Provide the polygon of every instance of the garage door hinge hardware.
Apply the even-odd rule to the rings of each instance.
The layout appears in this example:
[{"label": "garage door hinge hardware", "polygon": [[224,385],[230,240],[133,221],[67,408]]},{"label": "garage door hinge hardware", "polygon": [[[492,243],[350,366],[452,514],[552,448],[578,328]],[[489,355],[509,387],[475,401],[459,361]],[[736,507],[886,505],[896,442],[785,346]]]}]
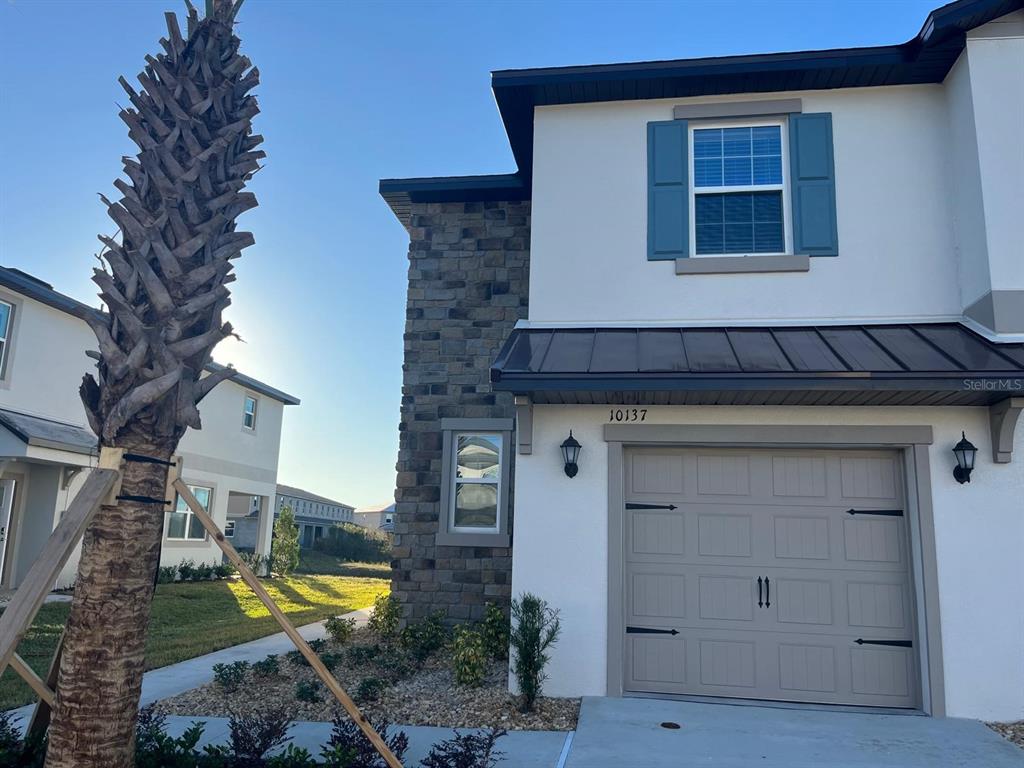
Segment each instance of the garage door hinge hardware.
[{"label": "garage door hinge hardware", "polygon": [[876,515],[887,516],[902,517],[904,513],[903,510],[858,510],[850,508],[852,509],[847,510],[847,514],[852,515]]},{"label": "garage door hinge hardware", "polygon": [[641,627],[627,626],[626,629],[627,634],[663,634],[676,635],[680,633],[675,629],[667,630],[669,629],[660,629]]},{"label": "garage door hinge hardware", "polygon": [[627,510],[652,509],[662,509],[673,510],[678,509],[676,505],[669,504],[665,505],[653,504],[627,503],[625,506]]},{"label": "garage door hinge hardware", "polygon": [[865,640],[860,638],[854,641],[857,645],[873,645],[897,647],[912,647],[913,645],[912,641],[906,640]]}]

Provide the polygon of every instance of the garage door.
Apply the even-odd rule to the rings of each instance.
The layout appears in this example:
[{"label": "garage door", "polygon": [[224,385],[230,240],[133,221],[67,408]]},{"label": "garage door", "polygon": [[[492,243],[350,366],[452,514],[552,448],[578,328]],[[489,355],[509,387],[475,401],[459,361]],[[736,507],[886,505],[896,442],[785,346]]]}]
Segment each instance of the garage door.
[{"label": "garage door", "polygon": [[626,451],[624,685],[626,691],[684,694],[895,707],[918,707],[918,682],[906,522],[900,460],[896,452],[663,449],[634,448]]}]

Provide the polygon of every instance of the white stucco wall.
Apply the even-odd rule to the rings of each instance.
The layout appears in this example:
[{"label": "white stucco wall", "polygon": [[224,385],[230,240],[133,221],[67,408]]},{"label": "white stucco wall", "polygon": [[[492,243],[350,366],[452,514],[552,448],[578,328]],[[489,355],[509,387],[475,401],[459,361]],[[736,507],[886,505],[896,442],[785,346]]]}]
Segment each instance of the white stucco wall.
[{"label": "white stucco wall", "polygon": [[[993,464],[986,408],[760,408],[651,406],[646,424],[932,425],[935,439],[930,450],[947,711],[948,715],[1003,720],[1024,718],[1024,656],[1020,651],[1024,633],[1024,606],[1016,595],[1024,578],[1024,431],[1018,430],[1013,464]],[[534,413],[533,455],[516,455],[513,569],[513,595],[534,591],[562,611],[563,636],[553,651],[546,691],[553,695],[602,695],[606,692],[608,489],[607,452],[602,430],[609,417],[605,406],[535,406]],[[951,449],[963,430],[980,449],[972,482],[962,486],[953,480]],[[564,475],[558,446],[571,429],[583,445],[579,475],[571,480]]]}]

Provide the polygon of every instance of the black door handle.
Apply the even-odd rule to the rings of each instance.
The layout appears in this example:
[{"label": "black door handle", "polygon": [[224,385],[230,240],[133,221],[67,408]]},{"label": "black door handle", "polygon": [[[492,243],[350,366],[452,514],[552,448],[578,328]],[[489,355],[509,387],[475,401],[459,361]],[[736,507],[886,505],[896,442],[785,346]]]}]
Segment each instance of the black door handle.
[{"label": "black door handle", "polygon": [[762,591],[762,578],[758,576],[757,580],[758,588],[758,606],[763,608]]},{"label": "black door handle", "polygon": [[770,600],[770,581],[768,577],[765,577],[765,590],[766,594],[765,607],[770,608],[771,603]]}]

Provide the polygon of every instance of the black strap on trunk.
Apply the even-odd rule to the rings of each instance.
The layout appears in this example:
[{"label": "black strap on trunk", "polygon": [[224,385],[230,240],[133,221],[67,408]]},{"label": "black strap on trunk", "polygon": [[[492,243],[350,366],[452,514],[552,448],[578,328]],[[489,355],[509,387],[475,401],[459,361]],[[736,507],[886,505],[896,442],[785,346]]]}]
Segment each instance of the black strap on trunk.
[{"label": "black strap on trunk", "polygon": [[133,453],[124,453],[122,459],[131,462],[157,464],[171,467],[176,466],[175,462]]}]

